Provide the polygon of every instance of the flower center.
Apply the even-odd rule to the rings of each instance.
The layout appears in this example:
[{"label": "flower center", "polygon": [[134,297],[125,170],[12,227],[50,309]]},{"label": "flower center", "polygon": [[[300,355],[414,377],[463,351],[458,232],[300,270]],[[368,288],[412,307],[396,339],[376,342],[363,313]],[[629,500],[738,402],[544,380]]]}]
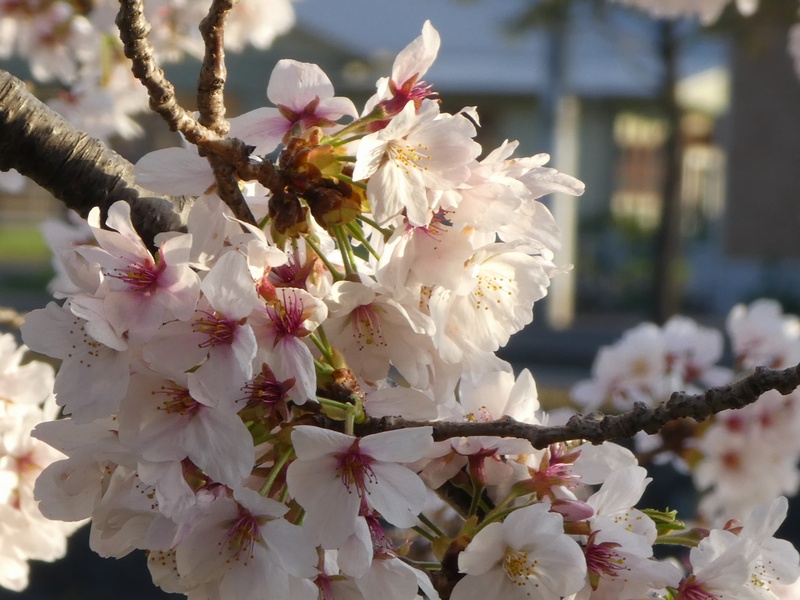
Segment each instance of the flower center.
[{"label": "flower center", "polygon": [[[597,544],[590,537],[590,542],[585,549],[587,568],[591,574],[615,577],[619,574],[619,571],[628,570],[625,564],[625,559],[617,553],[615,549],[620,545],[612,542],[605,542]],[[596,590],[596,582],[593,586]]]},{"label": "flower center", "polygon": [[158,279],[163,269],[154,264],[130,264],[127,270],[119,269],[115,269],[114,272],[107,273],[107,276],[121,281],[128,285],[132,291],[143,293],[150,293],[157,287]]},{"label": "flower center", "polygon": [[526,551],[507,547],[503,561],[503,569],[514,584],[520,587],[524,587],[531,584],[535,587],[539,586],[536,569],[538,561],[530,558],[530,555]]},{"label": "flower center", "polygon": [[344,486],[350,491],[353,486],[356,488],[356,493],[363,498],[366,492],[366,482],[376,482],[376,477],[371,465],[375,460],[371,457],[361,452],[359,446],[359,441],[357,438],[347,451],[336,455],[337,461],[337,473],[340,477]]},{"label": "flower center", "polygon": [[254,515],[239,505],[239,513],[238,518],[234,521],[226,534],[224,543],[227,543],[227,549],[231,556],[231,561],[238,561],[242,560],[245,565],[254,557],[254,548],[260,536],[260,522]]},{"label": "flower center", "polygon": [[208,338],[199,345],[201,348],[214,347],[222,345],[229,345],[233,342],[234,334],[237,325],[234,320],[219,316],[206,311],[201,311],[207,316],[198,320],[193,323],[193,328],[195,332],[205,334]]},{"label": "flower center", "polygon": [[419,163],[432,157],[428,154],[429,147],[420,143],[413,145],[409,143],[397,142],[388,143],[387,150],[390,159],[405,171],[407,176],[412,169],[428,170],[428,168],[420,165]]},{"label": "flower center", "polygon": [[377,312],[372,305],[361,305],[354,309],[351,315],[351,319],[353,332],[353,336],[360,350],[372,345],[381,346],[387,345],[382,333],[380,320]]},{"label": "flower center", "polygon": [[702,583],[698,582],[693,575],[692,575],[682,581],[679,587],[677,596],[675,597],[679,600],[718,600],[718,596],[715,594],[703,588]]},{"label": "flower center", "polygon": [[289,336],[302,337],[309,332],[303,326],[304,318],[304,306],[302,300],[293,295],[284,295],[282,303],[270,304],[266,306],[266,312],[280,336]]},{"label": "flower center", "polygon": [[171,414],[187,415],[191,416],[199,411],[201,404],[192,398],[187,388],[180,386],[173,387],[161,386],[160,390],[151,392],[151,394],[163,394],[169,397],[160,405],[159,409]]}]

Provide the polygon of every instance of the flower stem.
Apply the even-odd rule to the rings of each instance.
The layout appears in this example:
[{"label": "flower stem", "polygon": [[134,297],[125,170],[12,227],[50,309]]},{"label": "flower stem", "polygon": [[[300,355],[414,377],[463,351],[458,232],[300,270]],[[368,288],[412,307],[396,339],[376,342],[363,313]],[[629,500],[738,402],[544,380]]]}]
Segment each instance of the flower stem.
[{"label": "flower stem", "polygon": [[428,541],[433,542],[438,538],[421,527],[418,526],[414,526],[413,529],[415,531],[428,540]]},{"label": "flower stem", "polygon": [[345,269],[345,277],[357,275],[357,271],[355,265],[355,257],[352,250],[352,247],[344,229],[342,226],[335,226],[331,228],[337,241]]},{"label": "flower stem", "polygon": [[320,259],[332,275],[334,282],[342,280],[346,277],[326,258],[319,247],[311,240],[311,236],[305,236],[304,238],[306,242]]},{"label": "flower stem", "polygon": [[267,496],[279,473],[294,453],[294,448],[290,448],[285,452],[284,452],[273,466],[260,491],[261,496]]},{"label": "flower stem", "polygon": [[443,532],[431,521],[424,514],[420,513],[418,517],[422,523],[430,529],[436,536],[440,537],[444,536]]},{"label": "flower stem", "polygon": [[347,229],[353,237],[359,241],[376,260],[380,260],[380,255],[376,251],[368,242],[359,227],[355,223],[351,222],[346,225]]}]

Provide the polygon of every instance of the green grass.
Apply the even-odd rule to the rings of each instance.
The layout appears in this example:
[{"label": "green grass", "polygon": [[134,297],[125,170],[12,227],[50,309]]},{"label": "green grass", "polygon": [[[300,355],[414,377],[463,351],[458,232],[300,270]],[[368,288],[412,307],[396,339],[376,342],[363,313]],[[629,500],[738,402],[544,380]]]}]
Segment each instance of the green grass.
[{"label": "green grass", "polygon": [[33,227],[0,228],[0,263],[39,262],[48,262],[50,257],[50,251],[37,227]]}]

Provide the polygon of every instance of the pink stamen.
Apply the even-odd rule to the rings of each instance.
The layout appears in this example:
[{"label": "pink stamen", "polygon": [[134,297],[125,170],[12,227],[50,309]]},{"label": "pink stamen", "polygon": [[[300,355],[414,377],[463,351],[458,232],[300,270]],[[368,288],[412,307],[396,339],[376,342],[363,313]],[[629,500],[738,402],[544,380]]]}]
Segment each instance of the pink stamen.
[{"label": "pink stamen", "polygon": [[697,582],[694,575],[692,575],[681,581],[676,598],[676,600],[718,600],[718,596],[715,594],[703,588],[702,583]]},{"label": "pink stamen", "polygon": [[354,486],[359,497],[364,498],[364,494],[367,493],[366,486],[366,481],[373,483],[377,481],[375,474],[370,465],[375,461],[372,457],[362,453],[359,447],[359,441],[357,438],[347,451],[335,455],[337,460],[337,472],[348,491]]},{"label": "pink stamen", "polygon": [[193,323],[193,330],[198,333],[202,333],[208,336],[207,340],[198,345],[203,348],[232,344],[237,324],[234,320],[218,316],[207,311],[199,311],[206,315],[206,318],[201,318]]},{"label": "pink stamen", "polygon": [[630,570],[626,567],[624,558],[617,553],[616,548],[620,547],[620,544],[611,542],[593,543],[597,532],[593,532],[584,551],[588,570],[592,573],[600,575],[601,574],[610,577],[617,577],[620,571]]},{"label": "pink stamen", "polygon": [[132,290],[142,293],[150,293],[154,291],[158,284],[158,280],[164,268],[154,264],[153,265],[131,264],[127,270],[119,269],[115,269],[113,273],[107,273],[108,277],[120,280],[127,284]]},{"label": "pink stamen", "polygon": [[164,394],[170,397],[161,404],[158,409],[171,414],[179,414],[184,416],[196,414],[202,405],[192,398],[187,388],[179,386],[173,387],[161,386],[159,391],[154,391],[150,394]]},{"label": "pink stamen", "polygon": [[268,316],[275,326],[278,332],[283,336],[294,336],[301,337],[308,332],[302,326],[305,319],[303,302],[292,295],[284,296],[284,302],[277,307],[271,305],[267,305],[266,310]]},{"label": "pink stamen", "polygon": [[260,537],[260,521],[253,515],[239,504],[239,516],[233,523],[226,534],[225,539],[229,550],[232,555],[232,560],[237,561],[244,559],[242,564],[247,564],[249,560],[254,559],[254,548],[257,541]]},{"label": "pink stamen", "polygon": [[381,323],[378,315],[372,305],[362,305],[352,310],[351,319],[354,340],[357,340],[360,350],[364,349],[368,346],[388,346],[382,334]]}]

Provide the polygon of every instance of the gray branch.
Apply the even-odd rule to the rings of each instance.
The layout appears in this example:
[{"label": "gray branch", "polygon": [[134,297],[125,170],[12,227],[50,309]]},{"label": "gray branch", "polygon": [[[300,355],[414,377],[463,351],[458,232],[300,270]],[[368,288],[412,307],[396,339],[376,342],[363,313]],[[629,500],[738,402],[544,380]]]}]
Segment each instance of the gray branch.
[{"label": "gray branch", "polygon": [[152,245],[152,239],[158,232],[183,229],[186,222],[186,214],[191,204],[191,199],[161,196],[144,189],[134,183],[132,164],[97,140],[78,130],[65,119],[33,96],[21,81],[5,71],[0,70],[0,171],[15,169],[51,193],[67,207],[86,217],[91,209],[96,206],[100,208],[104,216],[112,203],[125,199],[131,206],[134,225],[147,243]]}]

